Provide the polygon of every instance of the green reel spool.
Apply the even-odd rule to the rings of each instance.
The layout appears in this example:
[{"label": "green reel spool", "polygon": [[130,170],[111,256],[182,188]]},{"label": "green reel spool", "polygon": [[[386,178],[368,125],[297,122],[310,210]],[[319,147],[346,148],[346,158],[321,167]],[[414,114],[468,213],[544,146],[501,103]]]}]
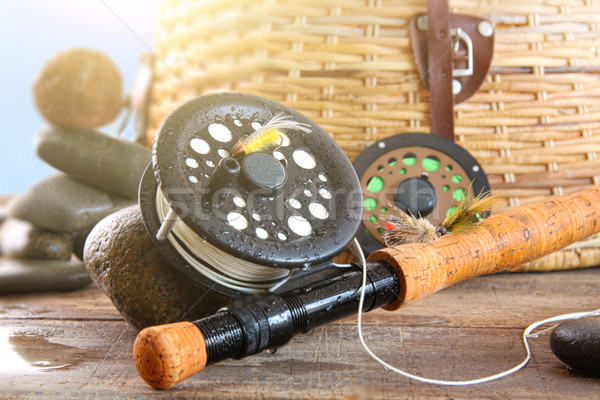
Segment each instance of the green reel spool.
[{"label": "green reel spool", "polygon": [[490,191],[488,179],[480,164],[464,148],[449,140],[436,135],[420,133],[409,133],[396,135],[377,142],[361,153],[355,160],[353,164],[358,175],[364,197],[362,225],[358,231],[357,236],[364,251],[368,254],[385,246],[382,235],[385,231],[382,220],[389,211],[386,206],[390,203],[411,214],[428,219],[435,226],[439,226],[452,209],[471,192],[476,195]]}]

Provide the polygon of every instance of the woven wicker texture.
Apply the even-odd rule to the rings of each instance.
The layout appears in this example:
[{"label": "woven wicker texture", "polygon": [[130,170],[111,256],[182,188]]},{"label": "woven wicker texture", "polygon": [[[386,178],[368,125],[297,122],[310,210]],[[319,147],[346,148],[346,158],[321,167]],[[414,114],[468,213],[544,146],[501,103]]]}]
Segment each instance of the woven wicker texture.
[{"label": "woven wicker texture", "polygon": [[[427,12],[424,0],[167,0],[162,5],[156,43],[157,60],[150,102],[149,144],[166,115],[177,106],[197,95],[220,91],[238,91],[266,97],[285,104],[306,115],[330,133],[352,159],[372,142],[395,134],[409,132],[429,132],[430,121],[428,95],[418,75],[408,36],[409,19],[415,14]],[[455,107],[456,141],[471,152],[487,173],[494,193],[505,200],[503,207],[513,207],[600,184],[600,3],[592,0],[450,0],[451,12],[483,16],[494,22],[496,29],[495,50],[490,73],[477,95]],[[538,270],[585,267],[600,264],[600,243],[593,239],[545,258],[524,268]]]}]

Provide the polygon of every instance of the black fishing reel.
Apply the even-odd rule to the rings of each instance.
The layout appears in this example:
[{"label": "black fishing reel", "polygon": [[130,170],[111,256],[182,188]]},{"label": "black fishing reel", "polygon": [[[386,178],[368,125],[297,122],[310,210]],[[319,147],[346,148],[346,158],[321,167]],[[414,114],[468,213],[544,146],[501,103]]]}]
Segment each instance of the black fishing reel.
[{"label": "black fishing reel", "polygon": [[[146,226],[156,245],[169,260],[192,279],[217,292],[234,297],[249,293],[273,291],[292,280],[329,265],[335,256],[343,251],[354,238],[362,216],[362,199],[359,181],[351,163],[338,145],[317,125],[296,111],[270,100],[250,95],[226,93],[203,96],[184,104],[169,115],[158,132],[153,149],[153,162],[144,175],[140,188],[140,204]],[[158,233],[170,218],[176,221],[164,238]]]},{"label": "black fishing reel", "polygon": [[356,235],[366,255],[385,246],[383,236],[386,228],[382,222],[385,218],[391,204],[415,216],[426,218],[435,226],[439,226],[445,218],[469,192],[475,195],[490,192],[488,180],[481,166],[464,148],[449,140],[436,135],[420,133],[409,133],[392,136],[379,141],[366,149],[355,159],[354,164],[364,196],[364,213],[361,226]]}]

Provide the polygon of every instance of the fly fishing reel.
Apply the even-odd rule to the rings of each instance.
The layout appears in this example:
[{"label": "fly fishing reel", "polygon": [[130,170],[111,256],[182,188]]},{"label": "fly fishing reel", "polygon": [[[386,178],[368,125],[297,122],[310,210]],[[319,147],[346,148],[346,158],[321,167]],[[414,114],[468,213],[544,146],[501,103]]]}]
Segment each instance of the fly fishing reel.
[{"label": "fly fishing reel", "polygon": [[354,164],[364,195],[364,213],[361,227],[356,234],[364,251],[368,254],[384,246],[383,235],[385,231],[382,221],[388,212],[389,204],[393,205],[410,214],[428,219],[434,226],[439,226],[444,220],[448,212],[452,211],[470,192],[475,195],[490,192],[489,183],[483,170],[474,158],[462,147],[447,139],[432,134],[411,133],[396,135],[377,142],[368,148],[355,159]]},{"label": "fly fishing reel", "polygon": [[147,228],[161,252],[190,277],[210,288],[231,296],[270,290],[290,278],[328,263],[353,240],[363,212],[359,181],[350,162],[341,149],[321,128],[299,113],[278,103],[256,96],[237,94],[215,94],[200,97],[185,104],[169,115],[158,132],[153,151],[153,162],[144,175],[140,188],[140,204]]}]

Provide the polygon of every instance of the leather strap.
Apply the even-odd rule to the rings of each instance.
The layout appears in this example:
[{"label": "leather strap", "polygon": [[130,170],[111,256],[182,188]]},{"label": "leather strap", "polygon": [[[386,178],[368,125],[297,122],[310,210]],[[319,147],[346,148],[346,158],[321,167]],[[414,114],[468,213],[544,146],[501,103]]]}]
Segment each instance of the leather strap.
[{"label": "leather strap", "polygon": [[[430,100],[432,133],[452,139],[454,138],[454,116],[453,105],[464,101],[476,93],[485,79],[489,71],[493,54],[494,28],[490,21],[474,16],[462,14],[450,14],[446,0],[428,0],[428,15],[421,14],[413,17],[410,26],[410,37],[417,67],[425,85],[430,92]],[[470,64],[472,72],[463,76],[452,76],[455,70],[467,69]],[[470,58],[467,43],[460,38],[457,31],[466,36],[471,43],[471,51]],[[453,92],[453,80],[461,88],[454,96]]]},{"label": "leather strap", "polygon": [[430,93],[431,127],[432,132],[448,139],[454,141],[454,97],[452,91],[452,37],[450,31],[449,18],[450,14],[447,0],[427,0],[428,16],[428,29],[427,33],[428,47],[428,61],[427,80]]}]

